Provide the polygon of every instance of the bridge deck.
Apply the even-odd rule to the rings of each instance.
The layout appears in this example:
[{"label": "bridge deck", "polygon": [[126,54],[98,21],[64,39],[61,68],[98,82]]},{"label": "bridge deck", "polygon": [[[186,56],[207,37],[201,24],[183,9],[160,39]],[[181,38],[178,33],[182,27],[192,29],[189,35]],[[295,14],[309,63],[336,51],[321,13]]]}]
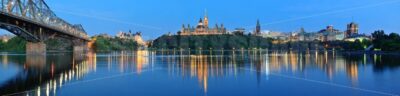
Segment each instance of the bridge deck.
[{"label": "bridge deck", "polygon": [[59,28],[54,27],[44,24],[41,23],[33,20],[30,20],[26,18],[15,15],[0,11],[0,14],[6,16],[20,20],[21,20],[31,23],[47,28],[61,33],[64,34],[75,37],[76,38],[82,39],[87,41],[91,40],[87,37],[84,37],[74,34],[70,32],[67,32]]}]

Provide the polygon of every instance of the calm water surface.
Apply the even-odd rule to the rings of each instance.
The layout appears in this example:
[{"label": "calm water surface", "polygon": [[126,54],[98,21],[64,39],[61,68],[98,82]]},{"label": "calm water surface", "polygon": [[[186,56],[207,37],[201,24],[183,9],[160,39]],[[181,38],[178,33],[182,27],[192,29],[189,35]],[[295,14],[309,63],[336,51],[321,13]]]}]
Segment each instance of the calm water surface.
[{"label": "calm water surface", "polygon": [[111,95],[115,96],[150,95],[175,96],[179,95],[214,96],[224,95],[231,96],[270,95],[309,95],[324,96],[328,95],[339,96],[347,96],[351,95],[362,96],[377,96],[400,95],[400,56],[388,55],[351,54],[327,51],[309,51],[305,52],[283,51],[251,50],[227,51],[218,50],[210,51],[179,51],[146,51],[124,52],[98,53],[90,52],[86,54],[58,53],[49,53],[45,56],[28,56],[23,54],[11,53],[0,53],[0,94],[3,95],[45,96],[49,95],[74,96],[84,96]]}]

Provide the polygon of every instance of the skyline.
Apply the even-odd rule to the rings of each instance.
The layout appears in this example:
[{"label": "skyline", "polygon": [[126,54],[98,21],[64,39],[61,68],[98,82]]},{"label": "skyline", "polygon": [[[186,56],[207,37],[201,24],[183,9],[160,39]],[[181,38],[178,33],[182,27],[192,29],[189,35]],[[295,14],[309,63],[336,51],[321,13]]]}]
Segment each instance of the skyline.
[{"label": "skyline", "polygon": [[[180,30],[181,24],[188,24],[195,25],[200,17],[204,17],[204,11],[207,10],[208,15],[211,26],[217,24],[223,23],[229,31],[239,27],[243,27],[248,31],[254,30],[257,19],[260,20],[262,30],[269,30],[283,32],[288,32],[295,31],[303,27],[309,32],[317,31],[325,28],[325,26],[332,25],[337,29],[344,31],[347,24],[353,21],[360,24],[360,33],[364,33],[368,34],[376,30],[382,29],[388,32],[400,32],[399,26],[396,21],[400,21],[400,13],[395,10],[400,8],[399,0],[380,1],[376,0],[352,1],[342,0],[328,1],[305,0],[302,2],[291,2],[290,0],[276,1],[251,0],[250,2],[246,2],[238,0],[231,0],[231,2],[206,0],[202,1],[193,1],[171,0],[167,1],[159,0],[133,1],[121,1],[105,2],[105,0],[96,1],[92,0],[78,1],[81,3],[75,3],[79,0],[67,1],[47,1],[47,3],[59,17],[64,18],[72,24],[82,24],[88,34],[92,36],[97,34],[106,33],[113,35],[120,31],[142,31],[144,39],[154,39],[157,37],[169,32],[174,33]],[[233,6],[243,6],[241,7],[231,7]],[[97,3],[91,5],[94,1]],[[3,34],[8,32],[0,32]]]}]

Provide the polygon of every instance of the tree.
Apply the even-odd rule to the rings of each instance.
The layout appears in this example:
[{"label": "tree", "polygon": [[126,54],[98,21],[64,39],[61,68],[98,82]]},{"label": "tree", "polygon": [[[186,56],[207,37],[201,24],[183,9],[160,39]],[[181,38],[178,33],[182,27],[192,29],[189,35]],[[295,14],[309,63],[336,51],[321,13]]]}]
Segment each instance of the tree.
[{"label": "tree", "polygon": [[376,49],[377,48],[382,49],[383,46],[382,45],[383,41],[388,37],[383,30],[379,30],[375,31],[373,34],[372,32],[373,39],[374,37],[373,43]]},{"label": "tree", "polygon": [[373,38],[377,40],[379,40],[386,39],[387,35],[385,34],[384,30],[378,30],[373,33],[372,34]]},{"label": "tree", "polygon": [[389,39],[394,40],[400,40],[400,38],[399,34],[395,33],[391,33],[390,35],[389,33]]}]

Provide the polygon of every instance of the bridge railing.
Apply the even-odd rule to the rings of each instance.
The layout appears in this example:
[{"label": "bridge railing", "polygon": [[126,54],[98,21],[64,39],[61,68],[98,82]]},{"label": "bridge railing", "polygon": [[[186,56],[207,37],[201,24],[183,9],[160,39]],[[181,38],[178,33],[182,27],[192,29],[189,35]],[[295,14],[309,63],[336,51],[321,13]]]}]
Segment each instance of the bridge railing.
[{"label": "bridge railing", "polygon": [[89,39],[89,37],[83,28],[79,25],[73,25],[56,16],[54,13],[43,0],[1,0],[0,10],[2,14],[6,14],[12,16],[16,16],[16,17],[25,19],[42,25],[45,26],[64,32],[67,34],[73,35],[73,36],[85,39]]}]

